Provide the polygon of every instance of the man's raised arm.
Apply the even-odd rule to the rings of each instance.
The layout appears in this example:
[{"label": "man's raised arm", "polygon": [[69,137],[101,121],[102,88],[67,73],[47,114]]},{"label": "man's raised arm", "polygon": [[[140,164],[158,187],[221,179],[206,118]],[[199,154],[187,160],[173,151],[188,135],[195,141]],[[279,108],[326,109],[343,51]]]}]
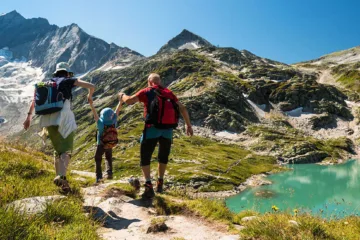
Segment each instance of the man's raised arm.
[{"label": "man's raised arm", "polygon": [[123,101],[121,102],[124,102],[129,105],[135,104],[135,103],[139,102],[139,97],[136,95],[129,96],[123,93],[119,93],[119,99]]}]

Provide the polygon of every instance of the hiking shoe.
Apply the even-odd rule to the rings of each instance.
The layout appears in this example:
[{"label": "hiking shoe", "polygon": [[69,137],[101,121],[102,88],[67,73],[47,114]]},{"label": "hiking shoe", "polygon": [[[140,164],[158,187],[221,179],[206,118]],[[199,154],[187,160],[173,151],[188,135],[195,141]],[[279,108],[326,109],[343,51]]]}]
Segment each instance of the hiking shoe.
[{"label": "hiking shoe", "polygon": [[112,180],[113,178],[113,174],[111,173],[106,173],[104,178],[108,180]]},{"label": "hiking shoe", "polygon": [[139,179],[132,177],[128,180],[128,181],[133,188],[137,191],[140,191],[140,183]]},{"label": "hiking shoe", "polygon": [[158,179],[157,184],[156,192],[159,193],[163,193],[163,186],[164,180],[162,179]]},{"label": "hiking shoe", "polygon": [[152,199],[155,195],[155,194],[152,184],[146,184],[144,185],[145,189],[144,193],[142,194],[142,198],[145,199]]},{"label": "hiking shoe", "polygon": [[103,178],[97,177],[96,180],[96,184],[103,183],[104,183],[104,182]]},{"label": "hiking shoe", "polygon": [[53,181],[56,186],[60,187],[62,185],[63,179],[62,180],[60,176],[56,176]]},{"label": "hiking shoe", "polygon": [[65,193],[67,193],[71,191],[71,189],[67,180],[62,179],[61,190]]}]

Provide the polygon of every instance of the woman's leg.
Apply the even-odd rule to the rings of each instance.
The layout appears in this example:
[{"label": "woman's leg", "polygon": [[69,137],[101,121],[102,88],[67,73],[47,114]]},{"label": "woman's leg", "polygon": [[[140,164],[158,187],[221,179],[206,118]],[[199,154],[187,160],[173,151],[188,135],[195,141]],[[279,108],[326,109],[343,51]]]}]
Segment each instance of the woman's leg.
[{"label": "woman's leg", "polygon": [[59,174],[60,176],[64,176],[65,177],[67,173],[69,162],[70,164],[71,155],[67,152],[60,154]]},{"label": "woman's leg", "polygon": [[66,178],[66,176],[71,157],[71,152],[73,147],[74,137],[74,131],[68,137],[64,139],[58,131],[58,126],[51,126],[47,128],[49,135],[49,137],[55,150],[54,167],[55,165],[56,176],[54,182],[56,185],[61,186],[64,191],[70,190],[70,188]]},{"label": "woman's leg", "polygon": [[61,175],[59,174],[60,168],[60,158],[59,154],[55,151],[54,152],[54,164],[56,175],[57,176]]}]

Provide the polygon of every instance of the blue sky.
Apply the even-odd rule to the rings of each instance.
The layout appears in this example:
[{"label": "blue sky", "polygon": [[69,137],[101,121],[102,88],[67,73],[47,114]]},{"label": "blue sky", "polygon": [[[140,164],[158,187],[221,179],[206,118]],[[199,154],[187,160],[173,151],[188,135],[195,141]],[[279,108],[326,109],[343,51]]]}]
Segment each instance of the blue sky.
[{"label": "blue sky", "polygon": [[63,0],[59,1],[41,0],[1,0],[0,13],[16,10],[26,18],[39,17],[47,18],[51,24],[62,26],[76,23],[88,33],[121,46],[126,46],[148,56],[156,53],[160,47],[183,30],[187,29],[203,37],[213,44],[223,47],[234,47],[238,49],[246,49],[260,56],[288,63],[292,63],[316,58],[328,53],[360,45],[360,0],[345,0],[341,1],[329,0],[208,0],[184,0],[180,1],[168,0],[133,0],[129,1],[121,0]]}]

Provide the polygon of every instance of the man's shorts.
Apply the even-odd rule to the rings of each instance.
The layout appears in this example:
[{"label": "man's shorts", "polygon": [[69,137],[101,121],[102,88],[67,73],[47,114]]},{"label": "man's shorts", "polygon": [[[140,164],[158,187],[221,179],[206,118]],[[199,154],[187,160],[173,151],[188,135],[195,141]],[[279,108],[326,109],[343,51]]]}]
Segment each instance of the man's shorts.
[{"label": "man's shorts", "polygon": [[144,138],[144,134],[141,138],[141,147],[140,151],[141,161],[140,165],[145,166],[150,165],[151,158],[157,144],[159,142],[158,159],[159,163],[168,164],[169,155],[171,150],[172,139],[173,135],[173,129],[158,129],[154,127],[146,128],[145,139]]}]

